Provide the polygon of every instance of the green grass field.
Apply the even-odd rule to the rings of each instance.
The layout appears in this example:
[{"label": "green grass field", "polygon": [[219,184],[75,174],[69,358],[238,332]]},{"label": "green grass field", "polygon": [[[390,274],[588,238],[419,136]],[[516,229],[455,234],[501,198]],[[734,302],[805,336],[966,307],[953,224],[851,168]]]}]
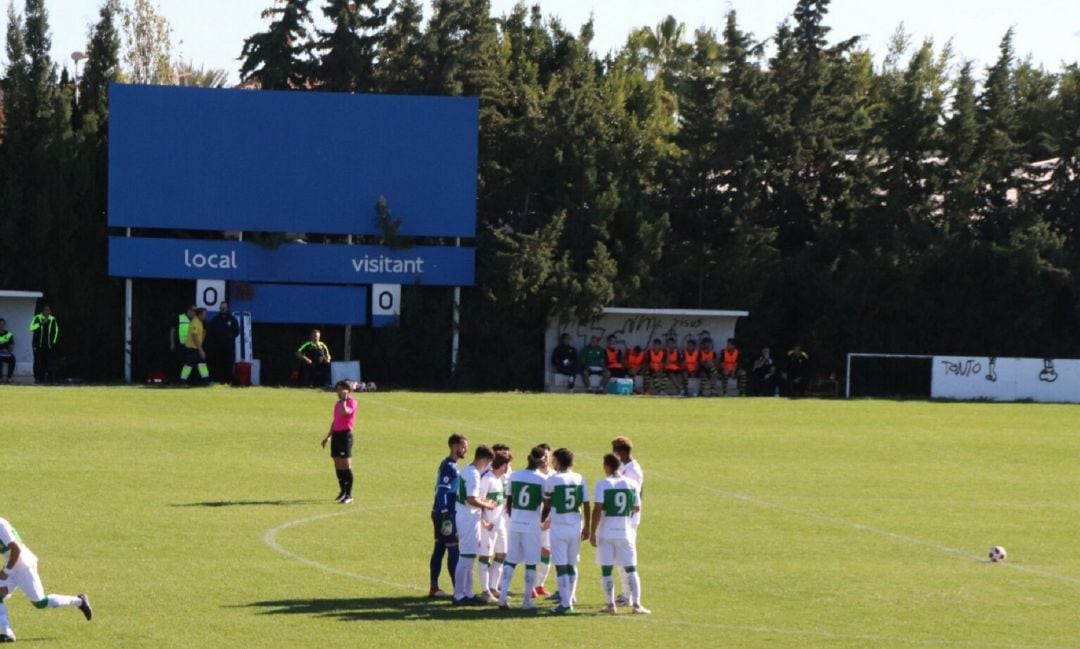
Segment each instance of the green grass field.
[{"label": "green grass field", "polygon": [[[0,388],[0,516],[10,519],[39,558],[47,592],[91,594],[96,618],[87,624],[75,609],[37,611],[19,593],[7,601],[15,633],[34,647],[175,647],[462,646],[500,635],[509,646],[780,647],[1052,647],[1080,644],[1080,557],[1076,551],[1080,514],[1080,406],[600,397],[585,395],[379,393],[358,395],[362,409],[355,450],[357,503],[338,507],[331,461],[318,442],[329,425],[333,394],[293,389]],[[459,609],[424,598],[431,545],[429,513],[435,472],[450,432],[464,432],[475,443],[506,441],[520,457],[537,441],[572,448],[590,485],[601,475],[601,457],[613,435],[629,434],[646,473],[646,507],[638,541],[644,600],[653,616],[600,617],[600,583],[591,548],[583,548],[578,616],[560,618],[485,608]],[[1010,561],[996,565],[983,561],[993,543],[1007,547]]]}]

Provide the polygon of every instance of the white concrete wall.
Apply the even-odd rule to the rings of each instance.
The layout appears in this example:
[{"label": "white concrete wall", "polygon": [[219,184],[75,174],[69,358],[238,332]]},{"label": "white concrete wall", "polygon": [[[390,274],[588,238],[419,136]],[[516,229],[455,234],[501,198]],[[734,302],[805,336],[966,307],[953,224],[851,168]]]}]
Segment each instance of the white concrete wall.
[{"label": "white concrete wall", "polygon": [[601,347],[606,346],[607,336],[613,334],[631,350],[634,346],[648,347],[652,339],[658,337],[664,340],[670,335],[676,336],[682,349],[687,338],[698,340],[705,335],[711,337],[717,350],[723,348],[728,338],[734,337],[737,316],[696,316],[692,315],[676,316],[643,313],[639,315],[625,314],[604,314],[594,322],[561,324],[556,321],[549,323],[545,338],[545,389],[551,391],[555,385],[550,362],[551,354],[563,333],[570,333],[573,339],[572,343],[579,351],[588,343],[591,336],[599,336]]},{"label": "white concrete wall", "polygon": [[[29,326],[34,314],[37,298],[17,297],[8,297],[0,296],[0,318],[4,318],[7,323],[7,329],[14,334],[14,353],[16,357],[15,378],[33,378],[33,362],[32,339]],[[2,367],[4,372],[6,377],[6,367]]]},{"label": "white concrete wall", "polygon": [[998,401],[1032,400],[1038,402],[1055,402],[1080,403],[1080,360],[954,356],[934,356],[932,364],[931,396],[935,398],[958,399],[988,399]]}]

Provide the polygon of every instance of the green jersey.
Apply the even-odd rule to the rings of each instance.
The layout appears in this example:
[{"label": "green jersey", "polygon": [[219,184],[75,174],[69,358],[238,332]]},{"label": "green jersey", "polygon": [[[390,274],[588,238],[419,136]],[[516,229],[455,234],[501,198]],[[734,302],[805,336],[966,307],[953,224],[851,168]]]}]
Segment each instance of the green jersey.
[{"label": "green jersey", "polygon": [[537,470],[521,469],[512,473],[510,479],[510,486],[511,530],[524,531],[539,531],[541,520],[543,497],[544,478]]},{"label": "green jersey", "polygon": [[551,517],[552,525],[564,525],[573,526],[579,529],[582,523],[581,510],[583,504],[588,501],[585,481],[581,475],[576,473],[567,471],[553,474],[546,479],[544,491],[545,498],[551,502]]},{"label": "green jersey", "polygon": [[628,538],[633,538],[635,530],[631,520],[633,509],[639,500],[639,490],[637,483],[621,475],[613,475],[597,482],[594,495],[596,506],[601,507],[603,513],[598,530],[598,536],[609,539]]}]

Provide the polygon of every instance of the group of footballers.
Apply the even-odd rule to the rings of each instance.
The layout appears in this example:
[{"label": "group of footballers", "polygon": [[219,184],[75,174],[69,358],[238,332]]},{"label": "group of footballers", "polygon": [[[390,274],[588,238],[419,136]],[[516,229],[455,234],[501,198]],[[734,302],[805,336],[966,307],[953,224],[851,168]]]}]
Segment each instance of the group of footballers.
[{"label": "group of footballers", "polygon": [[[612,452],[603,457],[604,478],[595,483],[591,500],[587,482],[574,468],[574,452],[563,447],[553,451],[546,443],[530,448],[524,469],[512,470],[513,455],[507,444],[481,445],[474,450],[472,462],[458,470],[458,461],[465,459],[470,446],[466,437],[455,433],[448,438],[449,454],[439,466],[432,517],[436,544],[431,559],[430,597],[449,597],[438,586],[444,555],[454,585],[453,606],[482,606],[496,603],[500,609],[509,609],[510,586],[518,565],[524,567],[523,610],[536,609],[535,599],[545,597],[558,603],[550,612],[563,615],[574,611],[581,543],[588,540],[595,549],[596,561],[601,570],[606,614],[616,614],[617,606],[630,605],[634,613],[649,614],[641,601],[641,585],[637,570],[636,536],[640,518],[643,471],[632,457],[632,443],[626,436],[612,439]],[[555,567],[557,591],[549,594],[544,585],[553,563]],[[621,578],[622,593],[615,597],[616,568]]]},{"label": "group of footballers", "polygon": [[594,352],[590,354],[586,350],[598,347],[600,338],[594,336],[581,358],[602,358],[602,364],[586,363],[581,370],[586,388],[590,387],[590,375],[600,375],[600,383],[596,391],[603,392],[612,378],[642,378],[643,392],[648,395],[670,393],[687,396],[689,379],[696,378],[700,380],[698,393],[702,396],[717,396],[744,391],[745,373],[739,371],[740,351],[731,337],[722,349],[716,349],[710,336],[701,336],[700,344],[693,338],[687,339],[683,347],[679,347],[676,337],[668,336],[665,343],[659,338],[654,338],[649,348],[638,346],[629,349],[613,335],[609,335],[602,357]]}]

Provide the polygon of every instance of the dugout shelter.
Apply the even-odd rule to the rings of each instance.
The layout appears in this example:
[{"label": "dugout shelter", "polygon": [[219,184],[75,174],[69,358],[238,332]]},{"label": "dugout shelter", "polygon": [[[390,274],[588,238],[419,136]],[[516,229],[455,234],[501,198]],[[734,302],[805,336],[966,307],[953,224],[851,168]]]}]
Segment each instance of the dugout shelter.
[{"label": "dugout shelter", "polygon": [[[18,382],[32,381],[33,376],[33,359],[32,336],[28,328],[35,313],[38,301],[43,297],[43,293],[32,291],[0,291],[0,317],[6,320],[7,329],[14,334],[14,352],[16,359],[16,365],[13,379]],[[6,376],[6,366],[3,370]]]},{"label": "dugout shelter", "polygon": [[604,309],[600,317],[590,322],[564,322],[556,319],[549,322],[545,337],[545,391],[564,390],[566,377],[553,371],[550,362],[551,355],[563,333],[571,334],[574,346],[580,351],[589,341],[592,336],[599,337],[601,346],[606,345],[607,336],[614,334],[618,341],[630,349],[636,346],[647,348],[654,338],[676,337],[681,349],[690,338],[697,341],[706,336],[712,338],[718,349],[724,346],[728,338],[735,338],[735,329],[738,318],[749,316],[749,311],[730,310],[652,309],[610,307]]}]

